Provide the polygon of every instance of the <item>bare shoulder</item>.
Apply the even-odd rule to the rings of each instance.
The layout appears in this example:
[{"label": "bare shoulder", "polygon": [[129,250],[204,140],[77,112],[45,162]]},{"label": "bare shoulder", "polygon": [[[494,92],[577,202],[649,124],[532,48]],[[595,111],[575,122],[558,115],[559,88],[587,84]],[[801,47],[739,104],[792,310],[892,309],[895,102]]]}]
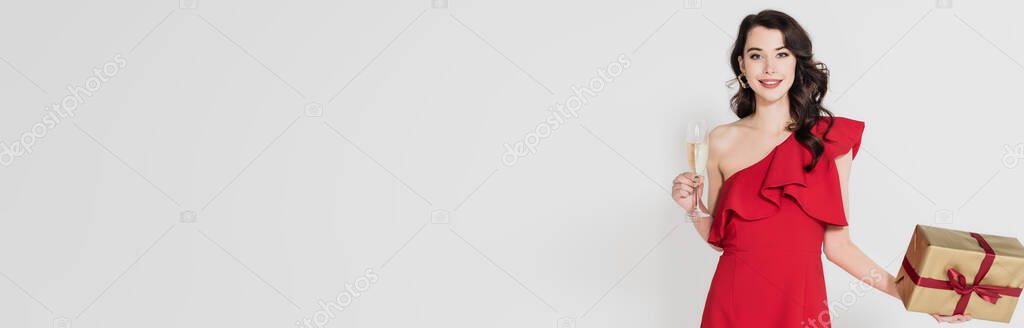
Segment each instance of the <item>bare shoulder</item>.
[{"label": "bare shoulder", "polygon": [[750,128],[743,125],[739,119],[735,121],[719,125],[710,130],[708,136],[709,158],[726,152],[734,146],[738,141],[743,140],[743,133]]}]

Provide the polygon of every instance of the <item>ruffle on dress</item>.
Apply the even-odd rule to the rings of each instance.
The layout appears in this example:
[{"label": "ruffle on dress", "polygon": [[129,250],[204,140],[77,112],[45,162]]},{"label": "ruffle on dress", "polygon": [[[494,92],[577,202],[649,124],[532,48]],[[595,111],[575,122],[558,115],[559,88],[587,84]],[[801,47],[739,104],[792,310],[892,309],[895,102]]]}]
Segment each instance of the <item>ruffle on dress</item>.
[{"label": "ruffle on dress", "polygon": [[[812,153],[797,140],[793,134],[773,149],[760,161],[736,172],[723,182],[715,205],[708,243],[722,248],[727,225],[734,219],[753,221],[772,217],[779,211],[783,196],[789,196],[809,216],[827,224],[843,226],[847,224],[838,172],[834,159],[852,151],[853,158],[857,156],[865,122],[838,116],[833,119],[833,126],[824,137],[824,151],[816,166],[810,172],[804,171],[803,166],[811,161]],[[821,137],[828,126],[829,117],[822,117],[811,129],[813,134]]]}]

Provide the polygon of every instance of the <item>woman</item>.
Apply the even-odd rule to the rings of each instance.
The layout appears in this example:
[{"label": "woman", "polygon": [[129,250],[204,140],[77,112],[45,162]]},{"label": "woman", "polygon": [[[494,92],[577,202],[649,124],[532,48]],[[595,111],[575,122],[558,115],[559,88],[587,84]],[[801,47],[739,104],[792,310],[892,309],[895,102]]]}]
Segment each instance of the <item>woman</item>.
[{"label": "woman", "polygon": [[[900,300],[894,277],[865,255],[850,239],[847,228],[848,182],[851,164],[859,149],[864,123],[850,118],[836,117],[820,103],[827,91],[828,69],[822,64],[814,61],[810,37],[792,17],[774,10],[766,10],[743,19],[729,60],[740,88],[730,103],[739,120],[716,127],[708,133],[709,206],[699,205],[711,217],[698,217],[693,220],[696,230],[713,248],[722,252],[707,297],[700,327],[832,327],[822,269],[821,254],[859,280]],[[703,192],[704,179],[688,172],[675,177],[672,197],[687,213],[693,208],[694,196]],[[972,319],[966,315],[944,316],[931,314],[938,322],[964,322]]]}]

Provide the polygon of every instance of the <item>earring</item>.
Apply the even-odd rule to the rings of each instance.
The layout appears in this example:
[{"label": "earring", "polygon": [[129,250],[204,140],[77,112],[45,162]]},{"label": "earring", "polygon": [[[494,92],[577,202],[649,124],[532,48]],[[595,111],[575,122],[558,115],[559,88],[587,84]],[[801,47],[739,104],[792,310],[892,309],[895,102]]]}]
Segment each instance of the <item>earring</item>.
[{"label": "earring", "polygon": [[742,77],[744,77],[744,74],[742,73],[738,75],[737,75],[736,79],[738,82],[741,88],[747,88],[747,84],[743,81]]}]

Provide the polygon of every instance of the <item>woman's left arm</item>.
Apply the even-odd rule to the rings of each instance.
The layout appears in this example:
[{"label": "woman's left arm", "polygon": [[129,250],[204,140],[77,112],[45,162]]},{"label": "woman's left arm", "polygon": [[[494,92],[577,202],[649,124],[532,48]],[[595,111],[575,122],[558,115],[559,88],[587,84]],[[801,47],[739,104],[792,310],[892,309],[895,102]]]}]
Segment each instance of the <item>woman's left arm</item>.
[{"label": "woman's left arm", "polygon": [[[830,226],[825,231],[823,250],[828,259],[855,277],[874,288],[894,297],[902,302],[902,299],[898,292],[895,277],[864,254],[852,241],[848,232],[848,226]],[[849,217],[848,204],[848,183],[852,157],[850,151],[846,154],[835,159],[838,170],[843,203],[846,216]],[[934,313],[930,315],[938,322],[961,323],[972,320],[970,315],[941,315]]]},{"label": "woman's left arm", "polygon": [[[902,300],[896,288],[895,277],[876,263],[860,250],[858,246],[851,240],[848,230],[849,226],[837,226],[829,225],[825,232],[823,250],[828,260],[834,263],[858,279],[880,291],[894,297],[898,300]],[[839,177],[843,205],[846,216],[849,217],[848,184],[852,159],[850,152],[835,159]]]}]

